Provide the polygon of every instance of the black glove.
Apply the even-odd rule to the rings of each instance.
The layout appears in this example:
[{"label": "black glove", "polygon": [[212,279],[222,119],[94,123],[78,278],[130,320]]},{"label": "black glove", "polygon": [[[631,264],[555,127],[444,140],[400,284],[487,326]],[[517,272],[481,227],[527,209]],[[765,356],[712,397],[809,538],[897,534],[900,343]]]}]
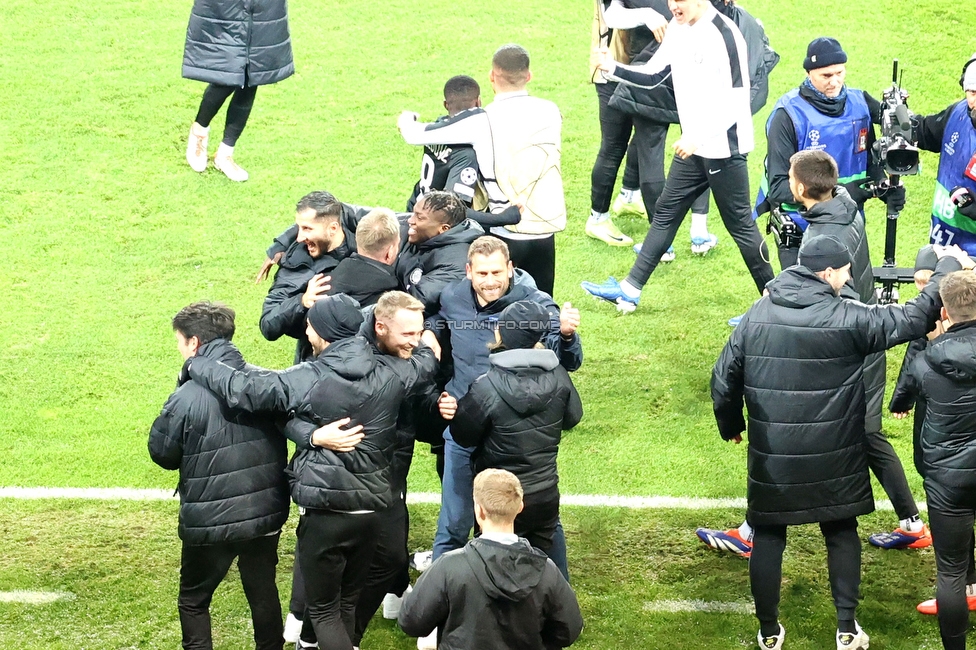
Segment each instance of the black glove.
[{"label": "black glove", "polygon": [[852,181],[843,185],[851,197],[859,206],[863,206],[866,200],[873,197],[874,195],[872,191],[862,186],[862,183],[869,182],[862,179],[858,180]]},{"label": "black glove", "polygon": [[956,186],[950,192],[950,198],[960,213],[969,218],[976,220],[976,201],[970,191],[966,188]]},{"label": "black glove", "polygon": [[958,209],[960,213],[967,217],[971,219],[976,220],[976,202],[972,202],[967,205]]},{"label": "black glove", "polygon": [[904,209],[906,202],[906,192],[903,184],[895,187],[889,187],[881,197],[886,204],[891,212],[899,213]]}]

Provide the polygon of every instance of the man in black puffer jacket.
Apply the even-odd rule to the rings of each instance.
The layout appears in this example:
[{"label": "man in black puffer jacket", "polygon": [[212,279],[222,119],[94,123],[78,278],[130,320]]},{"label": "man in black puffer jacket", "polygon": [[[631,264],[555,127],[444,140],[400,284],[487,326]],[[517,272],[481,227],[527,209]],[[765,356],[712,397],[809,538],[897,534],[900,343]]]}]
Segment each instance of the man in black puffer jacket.
[{"label": "man in black puffer jacket", "polygon": [[947,332],[929,343],[927,349],[913,360],[909,373],[911,387],[926,400],[926,409],[920,435],[924,482],[934,542],[938,575],[936,598],[941,636],[945,650],[964,650],[969,625],[966,592],[967,575],[972,559],[971,543],[976,505],[976,409],[972,406],[976,400],[976,274],[965,271],[950,274],[942,281],[940,291],[943,302],[942,317],[948,324]]},{"label": "man in black puffer jacket", "polygon": [[425,637],[437,628],[439,650],[545,650],[568,647],[578,638],[584,624],[575,595],[552,561],[514,533],[514,519],[522,507],[522,490],[517,478],[506,470],[488,469],[478,475],[473,482],[474,512],[483,535],[435,561],[421,576],[412,593],[405,596],[398,617],[399,626],[407,635]]},{"label": "man in black puffer jacket", "polygon": [[[204,359],[189,365],[189,375],[218,394],[229,405],[249,411],[266,411],[294,415],[285,430],[298,448],[289,468],[292,497],[303,511],[298,530],[298,559],[304,576],[307,611],[303,642],[308,641],[312,627],[321,649],[351,650],[356,602],[375,550],[381,512],[393,505],[389,468],[396,442],[396,424],[401,402],[419,383],[431,380],[437,364],[432,349],[419,345],[423,328],[422,304],[406,294],[392,292],[379,299],[377,310],[388,303],[394,324],[381,319],[376,324],[380,355],[365,338],[355,336],[363,320],[357,304],[343,294],[318,300],[309,311],[307,335],[317,356],[310,361],[280,372],[259,370],[241,371]],[[386,353],[412,362],[392,365],[380,359]]]},{"label": "man in black puffer jacket", "polygon": [[[180,496],[179,535],[182,541],[180,589],[178,604],[183,637],[183,649],[208,650],[212,645],[209,606],[213,594],[237,556],[239,571],[251,611],[257,650],[279,650],[283,647],[281,611],[275,579],[279,533],[288,516],[289,502],[284,471],[288,449],[273,422],[226,407],[205,388],[188,377],[184,367],[177,390],[170,396],[150,431],[148,450],[154,462],[165,469],[180,470],[179,490]],[[184,359],[203,358],[241,370],[246,364],[231,340],[235,331],[234,312],[221,304],[195,303],[184,308],[172,319],[179,349]]]},{"label": "man in black puffer jacket", "polygon": [[[330,286],[324,279],[341,261],[355,251],[355,233],[357,223],[368,211],[340,203],[331,193],[317,190],[305,196],[296,205],[296,225],[287,231],[269,250],[269,258],[273,255],[279,266],[264,302],[259,324],[263,337],[272,342],[286,335],[297,340],[295,359],[296,365],[312,357],[311,347],[305,335],[307,312],[314,302],[328,295]],[[266,274],[272,266],[267,264],[261,273]]]},{"label": "man in black puffer jacket", "polygon": [[[809,239],[801,250],[800,265],[788,268],[767,285],[768,293],[751,307],[732,334],[714,368],[711,387],[716,418],[723,439],[739,442],[745,426],[742,409],[744,398],[749,415],[748,521],[756,528],[749,572],[760,628],[760,647],[778,647],[784,632],[778,621],[782,555],[785,548],[787,525],[819,522],[827,541],[831,585],[838,617],[838,648],[866,648],[868,639],[855,621],[860,571],[860,553],[856,517],[874,510],[865,452],[865,399],[862,364],[867,356],[924,335],[938,316],[938,279],[961,266],[945,252],[930,285],[914,300],[902,306],[867,306],[837,295],[850,277],[851,255],[845,246],[835,239],[822,236]],[[965,257],[957,248],[950,254]]]},{"label": "man in black puffer jacket", "polygon": [[504,309],[498,317],[495,346],[489,359],[490,369],[472,384],[468,392],[458,402],[457,411],[450,425],[451,435],[460,446],[477,448],[472,457],[475,472],[489,468],[509,470],[519,479],[524,491],[524,508],[515,520],[515,534],[527,539],[533,546],[549,554],[559,517],[559,497],[557,463],[558,447],[563,431],[572,429],[581,420],[583,413],[582,403],[570,377],[552,350],[542,348],[540,341],[549,331],[549,315],[545,308],[534,302],[518,301]]}]

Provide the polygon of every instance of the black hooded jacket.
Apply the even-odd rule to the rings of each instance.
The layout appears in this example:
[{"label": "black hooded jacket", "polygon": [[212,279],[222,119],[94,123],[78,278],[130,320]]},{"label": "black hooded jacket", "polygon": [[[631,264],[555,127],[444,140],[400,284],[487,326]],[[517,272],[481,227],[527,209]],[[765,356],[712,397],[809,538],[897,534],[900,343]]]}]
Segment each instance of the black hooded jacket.
[{"label": "black hooded jacket", "polygon": [[[851,273],[853,285],[858,299],[865,304],[871,305],[877,302],[874,283],[874,278],[865,228],[865,220],[857,205],[843,186],[839,185],[834,188],[834,197],[819,203],[802,213],[809,223],[805,236],[808,240],[814,236],[825,235],[835,238],[847,247],[852,257]],[[879,432],[882,428],[882,415],[886,376],[886,357],[884,351],[866,357],[864,371],[864,382],[866,394],[866,432]]]},{"label": "black hooded jacket", "polygon": [[[396,422],[401,402],[421,375],[409,364],[403,365],[401,374],[380,359],[366,339],[354,337],[334,343],[312,360],[279,372],[258,369],[243,371],[206,359],[192,362],[189,367],[189,375],[212,390],[231,406],[253,412],[271,412],[290,415],[292,420],[284,431],[296,443],[297,449],[288,470],[293,500],[302,507],[337,511],[380,510],[392,505],[390,466],[396,442]],[[315,427],[350,416],[352,425],[362,424],[365,436],[352,452],[338,452],[311,446],[310,436]],[[427,363],[433,373],[433,352],[422,345],[414,354],[418,366]]]},{"label": "black hooded jacket", "polygon": [[480,447],[473,455],[476,473],[486,468],[498,468],[510,471],[519,478],[526,495],[558,487],[557,454],[562,432],[573,428],[582,418],[583,410],[580,398],[567,371],[561,366],[554,352],[547,349],[515,349],[492,354],[489,358],[490,367],[487,373],[478,378],[458,403],[458,408],[450,427],[452,437],[461,447]]},{"label": "black hooded jacket", "polygon": [[917,298],[902,305],[870,306],[836,296],[830,286],[802,265],[789,267],[767,285],[770,294],[754,303],[730,337],[713,370],[711,389],[715,414],[721,436],[729,441],[746,429],[742,409],[744,399],[748,415],[748,520],[755,525],[799,524],[837,520],[872,512],[874,505],[865,454],[865,397],[862,367],[866,356],[925,335],[939,314],[938,281],[943,274],[960,268],[956,259],[942,259],[930,283]]},{"label": "black hooded jacket", "polygon": [[914,389],[925,399],[926,410],[920,436],[925,488],[929,506],[938,508],[971,507],[976,489],[976,320],[953,325],[942,335],[930,342],[924,353],[917,355],[911,365],[910,376]]},{"label": "black hooded jacket", "polygon": [[[243,541],[267,535],[280,529],[287,519],[289,510],[288,489],[284,471],[287,458],[286,443],[271,420],[228,407],[202,385],[181,372],[179,387],[169,398],[151,427],[148,444],[150,455],[154,462],[165,469],[180,471],[178,491],[180,496],[179,536],[188,545],[205,545]],[[223,339],[217,339],[200,347],[196,357],[237,369],[245,368],[245,363],[235,345]]]},{"label": "black hooded jacket", "polygon": [[448,284],[464,278],[468,250],[472,242],[486,233],[479,224],[469,219],[466,220],[444,232],[417,244],[408,244],[405,228],[400,252],[395,265],[395,270],[401,289],[423,302],[425,316],[430,317],[436,315],[440,306],[440,294]]},{"label": "black hooded jacket", "polygon": [[471,541],[463,548],[445,554],[420,576],[412,592],[404,596],[398,619],[401,629],[410,636],[425,636],[438,629],[440,650],[544,650],[567,647],[577,639],[583,627],[583,621],[575,595],[554,564],[541,551],[534,549],[522,538],[514,545],[478,538]]}]

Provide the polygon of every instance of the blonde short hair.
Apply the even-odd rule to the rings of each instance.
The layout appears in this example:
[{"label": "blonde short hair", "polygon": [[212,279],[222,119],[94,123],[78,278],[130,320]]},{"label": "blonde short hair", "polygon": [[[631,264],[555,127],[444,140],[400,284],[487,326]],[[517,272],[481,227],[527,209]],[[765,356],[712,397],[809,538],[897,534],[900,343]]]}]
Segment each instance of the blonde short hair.
[{"label": "blonde short hair", "polygon": [[424,308],[423,303],[407,293],[400,291],[390,291],[382,295],[377,302],[374,309],[374,315],[377,321],[391,321],[399,310],[417,311],[423,314]]},{"label": "blonde short hair", "polygon": [[498,469],[485,469],[474,478],[473,489],[474,502],[483,508],[489,520],[498,523],[505,523],[512,522],[521,510],[523,502],[523,489],[517,477],[509,471]]},{"label": "blonde short hair", "polygon": [[367,214],[359,223],[356,230],[356,241],[357,249],[360,254],[377,255],[400,240],[400,225],[393,211],[387,208],[376,208]]},{"label": "blonde short hair", "polygon": [[468,251],[467,261],[470,263],[474,255],[482,255],[487,257],[496,252],[502,252],[506,262],[510,261],[510,254],[508,246],[504,241],[497,237],[487,235],[476,238],[471,244]]},{"label": "blonde short hair", "polygon": [[953,323],[958,323],[976,320],[976,274],[972,271],[957,271],[949,274],[940,282],[939,292],[946,310]]}]

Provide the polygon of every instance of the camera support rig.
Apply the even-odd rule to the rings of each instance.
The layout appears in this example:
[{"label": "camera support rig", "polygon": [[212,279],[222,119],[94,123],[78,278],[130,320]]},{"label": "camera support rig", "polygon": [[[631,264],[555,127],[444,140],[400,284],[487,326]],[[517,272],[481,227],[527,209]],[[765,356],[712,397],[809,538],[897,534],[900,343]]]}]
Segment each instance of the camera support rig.
[{"label": "camera support rig", "polygon": [[[893,60],[892,86],[883,92],[881,123],[882,137],[875,143],[874,148],[888,178],[871,188],[875,196],[881,196],[890,189],[901,186],[901,176],[918,174],[919,170],[919,151],[915,145],[911,120],[913,116],[906,103],[908,93],[901,88],[898,77],[898,59]],[[895,257],[898,211],[889,206],[887,210],[884,259],[882,266],[873,268],[875,280],[881,285],[877,288],[879,304],[892,304],[898,302],[897,284],[913,282],[914,268],[899,268],[895,266]]]}]

